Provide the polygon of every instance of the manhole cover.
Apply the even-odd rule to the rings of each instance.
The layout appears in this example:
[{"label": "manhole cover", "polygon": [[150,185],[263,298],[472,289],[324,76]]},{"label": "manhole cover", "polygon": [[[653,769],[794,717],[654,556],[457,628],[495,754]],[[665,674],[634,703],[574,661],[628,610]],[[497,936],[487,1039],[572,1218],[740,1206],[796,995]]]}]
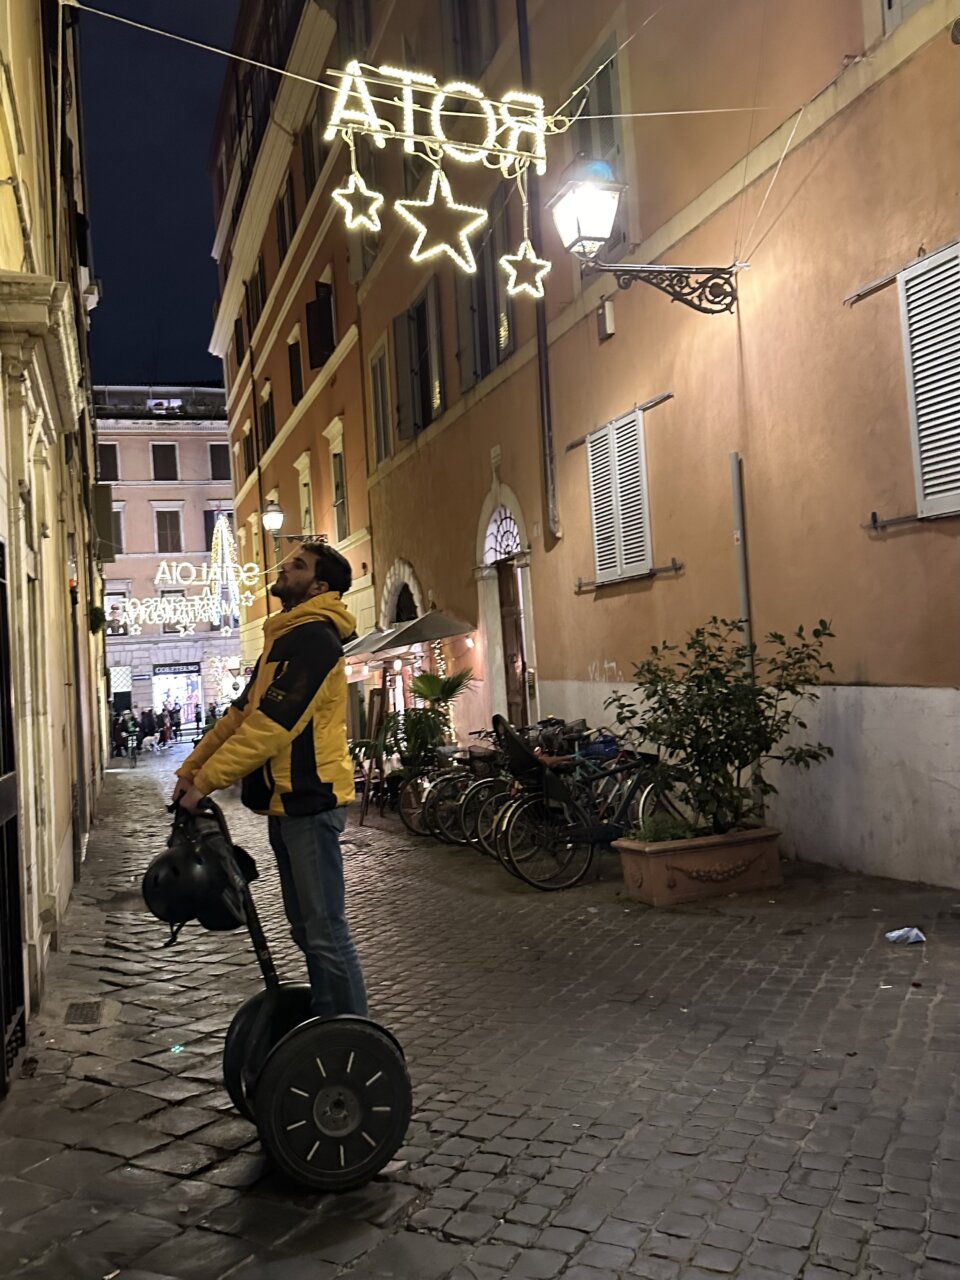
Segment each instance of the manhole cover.
[{"label": "manhole cover", "polygon": [[75,1002],[68,1005],[66,1011],[64,1022],[70,1024],[95,1025],[99,1024],[101,1018],[103,1001],[93,1001],[91,1002]]}]

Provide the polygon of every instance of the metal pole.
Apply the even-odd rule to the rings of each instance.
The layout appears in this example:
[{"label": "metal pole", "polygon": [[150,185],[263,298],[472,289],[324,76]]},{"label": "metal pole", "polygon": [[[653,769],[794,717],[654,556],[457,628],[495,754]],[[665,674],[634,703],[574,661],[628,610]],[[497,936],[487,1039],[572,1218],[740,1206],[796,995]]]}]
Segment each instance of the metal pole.
[{"label": "metal pole", "polygon": [[[729,454],[732,495],[735,553],[737,568],[740,618],[742,622],[744,641],[748,650],[748,668],[752,681],[756,681],[756,668],[753,650],[753,633],[747,557],[743,485],[742,460],[738,452],[734,451]],[[753,802],[762,819],[765,811],[765,799],[758,785],[758,770],[753,773]]]},{"label": "metal pole", "polygon": [[[549,371],[549,351],[545,299],[536,300],[536,320],[539,409],[543,463],[543,480],[548,529],[555,540],[561,537],[556,481],[556,470]],[[516,0],[519,52],[522,88],[528,92],[533,89],[528,18],[526,0]],[[538,174],[531,168],[528,173],[530,236],[536,255],[543,256]]]},{"label": "metal pole", "polygon": [[746,543],[742,469],[742,461],[738,452],[731,452],[729,456],[733,507],[734,542],[737,570],[739,601],[739,616],[743,623],[744,640],[750,651],[749,666],[751,675],[755,675],[755,666],[752,650],[753,640]]},{"label": "metal pole", "polygon": [[267,581],[268,566],[266,540],[269,532],[262,527],[262,516],[264,509],[264,499],[262,479],[260,442],[260,430],[255,373],[255,362],[256,358],[251,336],[251,341],[249,345],[251,393],[251,413],[256,465],[258,500],[259,507],[258,516],[260,528],[261,561],[263,569],[263,580],[266,614],[267,618],[271,616],[270,593]]}]

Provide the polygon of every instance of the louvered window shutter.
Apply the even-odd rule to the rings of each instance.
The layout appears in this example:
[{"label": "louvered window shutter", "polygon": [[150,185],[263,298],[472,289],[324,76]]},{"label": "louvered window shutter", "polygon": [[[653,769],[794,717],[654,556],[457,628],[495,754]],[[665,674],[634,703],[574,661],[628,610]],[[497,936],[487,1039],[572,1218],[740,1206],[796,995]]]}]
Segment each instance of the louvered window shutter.
[{"label": "louvered window shutter", "polygon": [[619,569],[623,577],[649,573],[652,569],[646,472],[642,414],[637,410],[612,423],[613,450],[615,457],[616,494],[618,515]]},{"label": "louvered window shutter", "polygon": [[960,512],[960,247],[954,246],[915,264],[900,274],[899,285],[909,408],[917,489],[918,516],[929,517]]},{"label": "louvered window shutter", "polygon": [[458,356],[461,394],[474,386],[478,380],[476,353],[476,323],[475,284],[474,277],[458,272],[455,278],[458,324]]},{"label": "louvered window shutter", "polygon": [[609,426],[588,436],[587,441],[587,453],[590,501],[594,542],[595,570],[597,582],[612,580],[619,576],[617,543],[612,430]]},{"label": "louvered window shutter", "polygon": [[[434,275],[429,282],[426,293],[427,319],[429,340],[430,422],[435,421],[443,413],[445,405],[442,359],[442,337],[438,278]],[[421,370],[421,376],[427,371]]]},{"label": "louvered window shutter", "polygon": [[393,319],[393,347],[395,368],[397,437],[402,440],[410,439],[415,434],[412,356],[409,313],[405,311]]}]

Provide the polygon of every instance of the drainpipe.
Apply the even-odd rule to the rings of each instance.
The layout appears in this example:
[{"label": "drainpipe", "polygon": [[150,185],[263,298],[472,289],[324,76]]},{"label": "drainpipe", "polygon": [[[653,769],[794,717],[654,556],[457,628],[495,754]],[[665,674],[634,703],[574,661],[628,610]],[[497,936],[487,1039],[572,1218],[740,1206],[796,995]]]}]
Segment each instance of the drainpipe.
[{"label": "drainpipe", "polygon": [[[258,521],[260,521],[264,510],[264,497],[262,477],[259,426],[259,415],[255,371],[256,355],[252,340],[249,345],[252,427],[255,455],[258,498]],[[267,551],[266,542],[267,532],[260,523],[261,562],[263,569],[265,604],[267,618],[271,615],[269,588],[267,582]]]},{"label": "drainpipe", "polygon": [[[562,536],[559,514],[556,485],[556,470],[549,371],[549,356],[545,299],[536,300],[537,362],[544,493],[548,528],[552,539],[557,540]],[[522,88],[528,92],[532,91],[532,77],[527,0],[516,0],[519,51]],[[541,207],[539,197],[539,177],[532,168],[528,172],[528,188],[530,208],[530,232],[534,250],[538,256],[542,256]]]},{"label": "drainpipe", "polygon": [[16,176],[12,175],[0,180],[0,185],[9,186],[14,196],[17,210],[21,234],[24,246],[25,256],[31,273],[37,274],[37,266],[32,243],[32,239],[26,214],[26,209],[20,181]]},{"label": "drainpipe", "polygon": [[[742,621],[744,642],[748,647],[748,668],[752,682],[756,682],[756,667],[753,652],[753,635],[746,540],[742,460],[738,452],[734,451],[729,454],[733,512],[734,542],[738,584],[739,616]],[[758,774],[755,770],[753,777],[753,802],[762,820],[765,812],[765,798],[758,784]]]}]

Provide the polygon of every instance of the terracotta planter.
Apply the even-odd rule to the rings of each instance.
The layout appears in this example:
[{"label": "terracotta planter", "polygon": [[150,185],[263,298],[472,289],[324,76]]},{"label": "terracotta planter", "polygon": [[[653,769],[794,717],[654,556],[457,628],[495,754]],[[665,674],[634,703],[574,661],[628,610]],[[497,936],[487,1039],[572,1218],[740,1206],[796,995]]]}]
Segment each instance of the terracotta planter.
[{"label": "terracotta planter", "polygon": [[782,883],[777,842],[781,831],[771,828],[758,828],[721,835],[653,843],[624,839],[613,842],[620,855],[627,895],[632,900],[655,906],[668,906],[710,897],[773,887]]}]

